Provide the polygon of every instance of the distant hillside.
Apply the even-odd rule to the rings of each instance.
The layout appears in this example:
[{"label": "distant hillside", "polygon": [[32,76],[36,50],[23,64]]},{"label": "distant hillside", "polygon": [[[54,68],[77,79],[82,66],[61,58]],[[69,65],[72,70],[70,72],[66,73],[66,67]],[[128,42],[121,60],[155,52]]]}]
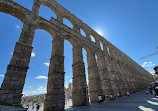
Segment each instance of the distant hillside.
[{"label": "distant hillside", "polygon": [[44,102],[45,96],[45,94],[39,94],[41,95],[37,95],[25,97],[22,98],[22,104],[35,103],[39,103]]}]

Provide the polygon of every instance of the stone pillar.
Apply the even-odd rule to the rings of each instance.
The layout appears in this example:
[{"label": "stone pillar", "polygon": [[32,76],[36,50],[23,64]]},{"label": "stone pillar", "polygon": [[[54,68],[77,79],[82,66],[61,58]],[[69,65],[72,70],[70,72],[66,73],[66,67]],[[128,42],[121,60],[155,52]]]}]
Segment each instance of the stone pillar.
[{"label": "stone pillar", "polygon": [[112,58],[111,60],[113,67],[116,79],[116,82],[118,89],[119,94],[122,95],[123,93],[123,88],[122,83],[123,85],[120,74],[118,67],[117,67],[115,62],[115,58]]},{"label": "stone pillar", "polygon": [[88,89],[86,80],[85,67],[83,60],[82,47],[78,45],[78,46],[73,47],[73,83],[72,98],[73,106],[84,106],[88,105]]},{"label": "stone pillar", "polygon": [[73,30],[78,33],[80,34],[80,29],[78,25],[79,24],[75,24],[73,27]]},{"label": "stone pillar", "polygon": [[90,33],[86,33],[86,38],[90,40],[91,40],[91,34]]},{"label": "stone pillar", "polygon": [[22,32],[18,42],[16,42],[16,43],[13,55],[11,60],[8,66],[7,65],[7,69],[2,85],[1,84],[0,95],[0,101],[12,104],[20,104],[21,102],[22,93],[25,81],[25,79],[27,72],[30,60],[32,49],[33,49],[32,44],[36,27],[31,24],[32,23],[26,22],[25,22],[23,26]]},{"label": "stone pillar", "polygon": [[125,92],[126,92],[124,95],[126,95],[126,94],[128,90],[129,93],[129,86],[130,88],[128,81],[127,73],[125,71],[124,67],[122,63],[118,64],[120,65],[122,76],[124,83]]},{"label": "stone pillar", "polygon": [[126,65],[126,70],[128,77],[128,81],[130,88],[130,93],[133,93],[133,89],[134,89],[132,81],[131,71],[128,65]]},{"label": "stone pillar", "polygon": [[88,69],[89,86],[90,99],[91,103],[95,103],[98,102],[98,96],[103,94],[102,87],[101,89],[101,84],[99,75],[98,68],[95,56],[95,53],[93,52],[87,52]]},{"label": "stone pillar", "polygon": [[57,15],[57,20],[61,23],[63,23],[63,19],[62,15]]},{"label": "stone pillar", "polygon": [[122,73],[119,65],[117,61],[115,61],[115,66],[116,66],[115,70],[116,68],[120,81],[121,90],[120,88],[121,92],[121,95],[126,95],[126,91],[127,93],[126,89],[123,77],[123,73]]},{"label": "stone pillar", "polygon": [[97,56],[98,64],[99,71],[100,77],[100,78],[102,86],[103,94],[106,95],[110,95],[112,92],[112,85],[110,79],[109,73],[107,67],[107,65],[105,61],[104,55],[101,53]]},{"label": "stone pillar", "polygon": [[42,4],[40,0],[34,0],[34,3],[32,8],[32,12],[36,14],[37,16],[39,13],[39,12],[41,4]]},{"label": "stone pillar", "polygon": [[124,81],[126,89],[126,92],[130,92],[130,87],[129,78],[128,74],[126,70],[127,70],[124,63],[120,63],[122,64],[120,66],[122,67],[123,75],[124,73],[124,78],[125,80]]},{"label": "stone pillar", "polygon": [[111,81],[112,87],[113,92],[112,92],[117,98],[117,93],[120,92],[117,79],[115,73],[113,64],[111,59],[113,58],[110,58],[110,56],[106,54],[105,55],[105,60],[107,61],[109,68],[109,72]]},{"label": "stone pillar", "polygon": [[134,92],[137,92],[137,85],[135,80],[135,76],[134,69],[132,71],[132,77],[134,88]]},{"label": "stone pillar", "polygon": [[64,79],[65,75],[64,68],[64,39],[62,35],[62,32],[57,32],[55,38],[53,38],[53,44],[51,57],[50,62],[48,77],[47,90],[46,99],[44,105],[44,111],[59,111],[64,110],[65,101],[64,90]]}]

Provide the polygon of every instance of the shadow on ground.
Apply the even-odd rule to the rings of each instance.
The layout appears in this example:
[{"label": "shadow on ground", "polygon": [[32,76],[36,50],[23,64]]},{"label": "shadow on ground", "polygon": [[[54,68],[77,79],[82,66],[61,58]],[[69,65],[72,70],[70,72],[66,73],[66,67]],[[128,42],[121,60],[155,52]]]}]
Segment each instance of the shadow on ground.
[{"label": "shadow on ground", "polygon": [[104,102],[101,107],[97,104],[92,104],[89,106],[80,107],[68,108],[64,110],[67,111],[158,111],[158,98],[154,98],[153,96],[147,96],[145,92],[146,91],[141,91],[130,95],[130,97],[125,96],[112,101]]}]

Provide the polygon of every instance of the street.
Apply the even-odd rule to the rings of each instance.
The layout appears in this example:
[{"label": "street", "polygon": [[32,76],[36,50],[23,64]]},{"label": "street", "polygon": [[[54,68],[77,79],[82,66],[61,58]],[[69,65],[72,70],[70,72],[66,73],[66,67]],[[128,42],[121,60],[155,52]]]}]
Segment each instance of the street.
[{"label": "street", "polygon": [[[144,91],[138,92],[134,94],[131,94],[130,97],[125,96],[120,98],[118,98],[115,100],[113,100],[106,102],[103,103],[102,106],[100,106],[97,104],[91,104],[90,106],[78,107],[73,108],[71,107],[66,106],[65,111],[158,111],[158,98],[156,98],[152,96],[147,96],[145,92],[145,89]],[[38,111],[43,111],[43,107],[40,107],[42,108]],[[27,111],[31,111],[33,110],[29,110]],[[67,104],[70,105],[70,103]],[[33,111],[35,111],[34,109]]]}]

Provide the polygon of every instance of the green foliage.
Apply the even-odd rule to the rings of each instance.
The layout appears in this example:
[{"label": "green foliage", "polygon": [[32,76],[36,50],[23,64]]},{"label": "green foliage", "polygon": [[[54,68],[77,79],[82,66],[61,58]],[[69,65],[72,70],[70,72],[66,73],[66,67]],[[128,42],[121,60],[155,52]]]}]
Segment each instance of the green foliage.
[{"label": "green foliage", "polygon": [[[44,102],[45,95],[41,95],[39,96],[33,96],[28,98],[30,99],[25,99],[24,102],[24,104],[27,104],[32,102],[33,103],[39,103]],[[26,98],[28,97],[23,97]]]},{"label": "green foliage", "polygon": [[3,102],[0,102],[0,105],[3,106],[9,106],[16,107],[20,107],[21,109],[22,105],[15,105]]}]

